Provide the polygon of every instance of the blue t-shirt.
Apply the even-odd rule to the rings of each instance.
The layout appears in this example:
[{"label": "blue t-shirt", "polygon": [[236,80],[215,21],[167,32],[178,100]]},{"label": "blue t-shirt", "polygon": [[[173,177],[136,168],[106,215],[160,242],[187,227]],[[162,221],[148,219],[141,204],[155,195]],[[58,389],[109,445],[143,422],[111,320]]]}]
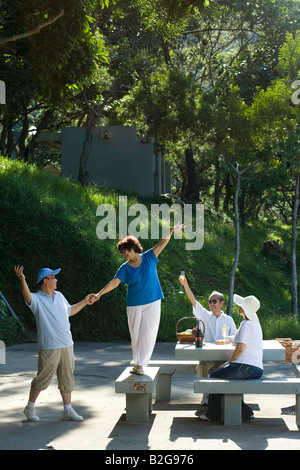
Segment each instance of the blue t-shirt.
[{"label": "blue t-shirt", "polygon": [[127,306],[133,306],[144,305],[164,298],[161,288],[157,273],[157,267],[158,259],[155,255],[152,248],[141,255],[142,259],[141,263],[139,267],[132,267],[127,262],[121,265],[115,276],[117,278],[121,280],[122,284],[128,284],[127,301]]}]

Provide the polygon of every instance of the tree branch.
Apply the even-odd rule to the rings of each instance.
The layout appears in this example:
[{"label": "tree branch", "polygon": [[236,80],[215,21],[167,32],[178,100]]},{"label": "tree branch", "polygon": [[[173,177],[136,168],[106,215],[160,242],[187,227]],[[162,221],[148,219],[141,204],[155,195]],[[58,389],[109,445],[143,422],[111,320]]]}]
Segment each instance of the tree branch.
[{"label": "tree branch", "polygon": [[258,36],[262,37],[263,36],[259,33],[250,29],[246,28],[242,28],[236,27],[238,28],[209,28],[199,29],[184,31],[181,32],[182,35],[193,34],[198,33],[202,33],[216,31],[220,32],[223,31],[229,32],[227,31],[236,32],[249,32]]},{"label": "tree branch", "polygon": [[259,162],[259,160],[256,160],[256,161],[252,163],[247,167],[240,171],[239,168],[239,162],[238,164],[237,162],[235,167],[229,160],[228,163],[234,170],[239,176],[243,175],[243,173],[249,170]]},{"label": "tree branch", "polygon": [[60,13],[54,17],[37,26],[37,27],[30,31],[28,31],[24,33],[13,35],[12,36],[0,39],[0,45],[7,44],[5,43],[16,41],[33,35],[38,33],[44,28],[50,25],[56,21],[61,17],[64,15],[64,9],[62,9]]}]

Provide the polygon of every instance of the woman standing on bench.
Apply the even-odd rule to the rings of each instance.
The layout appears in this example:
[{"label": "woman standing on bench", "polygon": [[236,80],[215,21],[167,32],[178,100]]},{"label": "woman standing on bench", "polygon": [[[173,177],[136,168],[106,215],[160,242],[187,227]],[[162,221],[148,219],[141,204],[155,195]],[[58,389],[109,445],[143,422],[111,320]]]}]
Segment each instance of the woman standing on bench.
[{"label": "woman standing on bench", "polygon": [[167,233],[155,246],[142,254],[142,247],[137,239],[133,236],[127,236],[118,243],[117,248],[127,261],[121,265],[115,276],[96,296],[97,301],[103,295],[118,287],[120,283],[128,285],[127,300],[127,314],[133,354],[133,358],[134,366],[131,372],[140,375],[144,374],[143,367],[147,366],[150,360],[155,344],[160,321],[161,301],[163,295],[157,273],[158,256],[168,243],[173,232],[181,232],[184,226],[178,223],[173,227]]},{"label": "woman standing on bench", "polygon": [[[262,342],[263,338],[262,332],[258,317],[256,313],[260,307],[260,303],[258,299],[252,295],[244,298],[235,293],[233,301],[239,306],[239,314],[244,318],[238,330],[234,339],[236,347],[231,357],[215,371],[210,374],[211,378],[221,379],[244,380],[259,379],[263,374],[263,365],[262,361],[263,351],[263,346]],[[208,412],[204,415],[198,416],[201,421],[221,421],[221,405],[222,395],[218,394],[210,394],[208,401]],[[242,401],[242,420],[249,420],[254,418],[253,410]]]}]

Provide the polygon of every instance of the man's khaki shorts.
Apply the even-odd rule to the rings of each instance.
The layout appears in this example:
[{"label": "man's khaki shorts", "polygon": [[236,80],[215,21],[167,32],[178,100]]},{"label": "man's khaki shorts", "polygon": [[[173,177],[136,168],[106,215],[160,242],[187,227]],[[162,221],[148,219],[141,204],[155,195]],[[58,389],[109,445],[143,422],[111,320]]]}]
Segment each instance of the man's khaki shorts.
[{"label": "man's khaki shorts", "polygon": [[38,354],[38,374],[33,380],[31,385],[40,390],[44,390],[48,387],[56,372],[58,380],[58,388],[63,392],[71,392],[74,388],[74,374],[73,376],[75,362],[74,359],[73,346],[69,346],[71,347],[51,350],[49,349],[39,349]]}]

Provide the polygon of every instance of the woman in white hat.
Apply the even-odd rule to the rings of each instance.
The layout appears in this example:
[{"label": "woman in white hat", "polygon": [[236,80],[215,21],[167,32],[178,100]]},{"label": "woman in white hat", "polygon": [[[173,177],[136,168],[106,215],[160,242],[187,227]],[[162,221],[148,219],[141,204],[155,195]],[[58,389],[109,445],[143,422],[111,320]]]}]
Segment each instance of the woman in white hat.
[{"label": "woman in white hat", "polygon": [[[256,313],[260,307],[260,303],[258,299],[252,295],[244,298],[235,293],[233,301],[239,306],[239,313],[244,319],[239,328],[234,339],[236,346],[234,351],[228,361],[223,364],[216,370],[209,375],[213,378],[242,380],[259,379],[263,374],[263,367],[262,358],[263,352],[262,341],[263,337],[261,328],[258,317]],[[220,421],[221,417],[221,405],[222,395],[214,394],[210,394],[208,401],[208,412],[204,415],[198,416],[201,421]],[[242,401],[242,420],[248,420],[254,418],[253,410]]]}]

